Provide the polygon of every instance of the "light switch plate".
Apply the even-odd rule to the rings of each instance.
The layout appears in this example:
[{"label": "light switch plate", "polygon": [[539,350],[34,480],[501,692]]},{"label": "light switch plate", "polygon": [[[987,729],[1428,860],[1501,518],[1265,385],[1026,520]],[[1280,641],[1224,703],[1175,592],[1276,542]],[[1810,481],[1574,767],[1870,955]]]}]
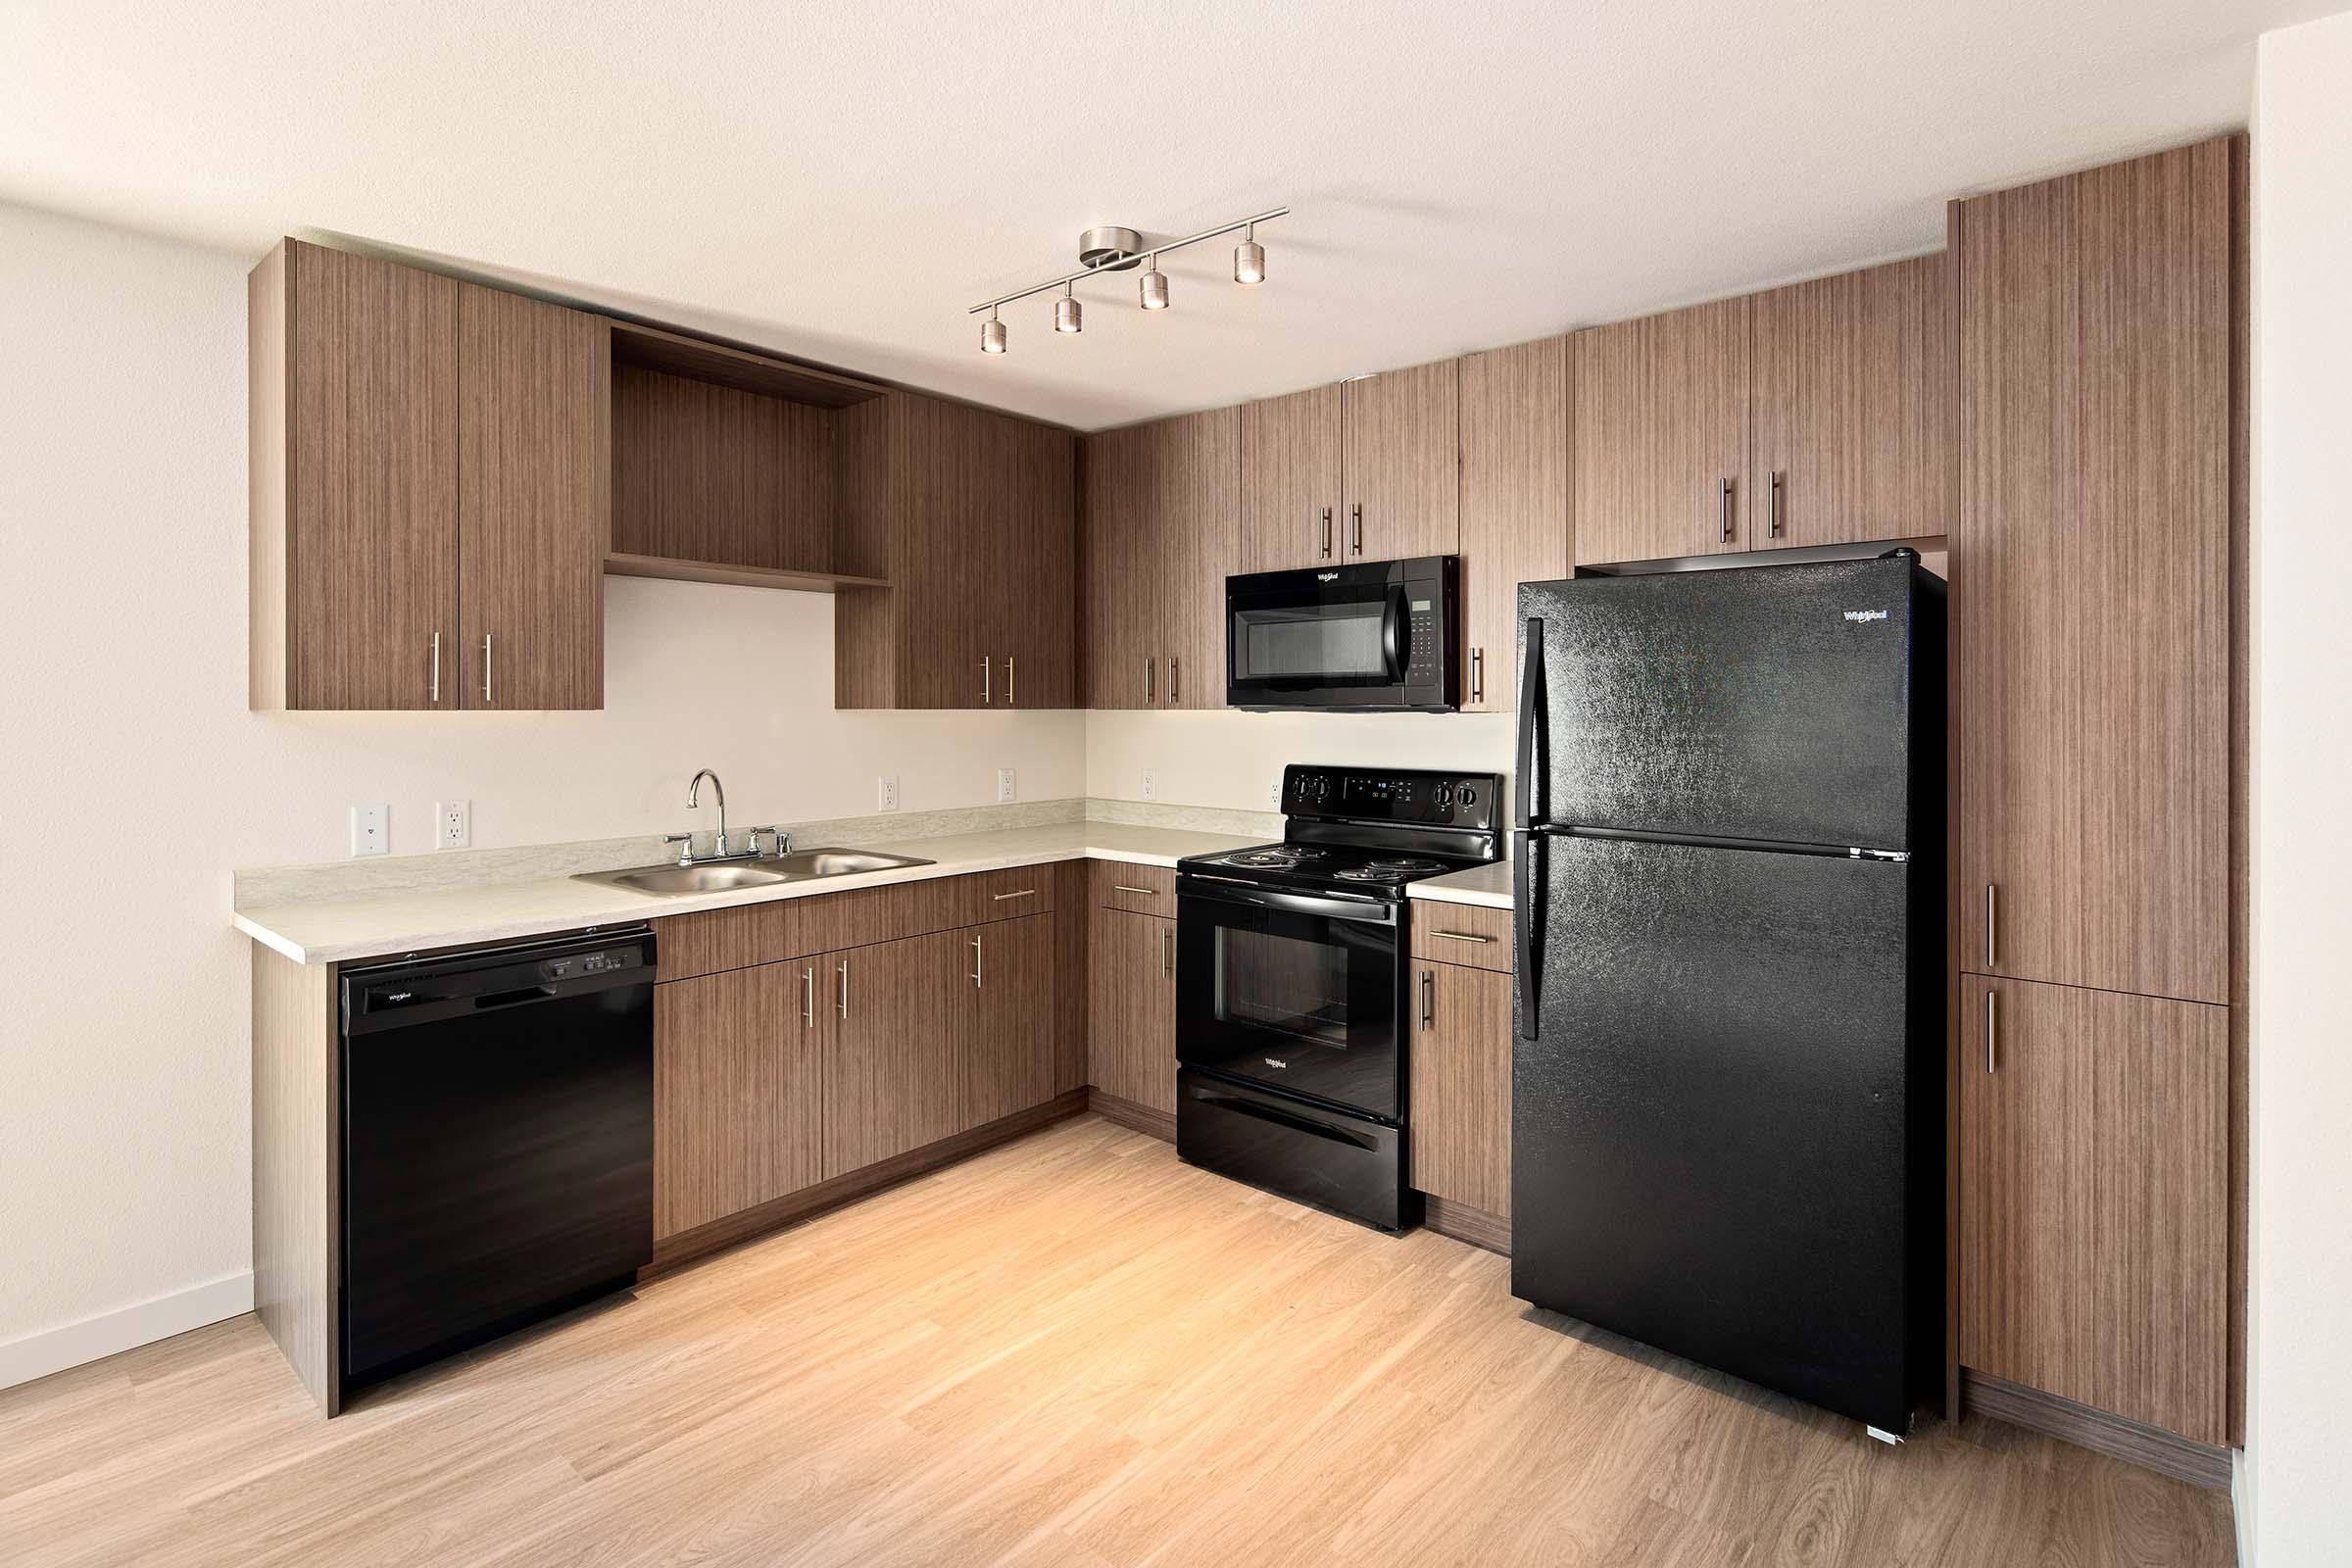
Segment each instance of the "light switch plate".
[{"label": "light switch plate", "polygon": [[1141,800],[1150,801],[1156,799],[1154,770],[1148,767],[1141,770]]},{"label": "light switch plate", "polygon": [[436,808],[436,847],[442,849],[461,849],[470,846],[470,802],[464,800],[438,802]]},{"label": "light switch plate", "polygon": [[350,809],[350,854],[355,857],[383,855],[388,853],[388,804],[355,805]]},{"label": "light switch plate", "polygon": [[886,812],[899,810],[899,776],[895,775],[881,775],[877,779],[877,810]]},{"label": "light switch plate", "polygon": [[1007,767],[997,769],[997,801],[1001,804],[1014,802],[1017,798],[1015,769]]}]

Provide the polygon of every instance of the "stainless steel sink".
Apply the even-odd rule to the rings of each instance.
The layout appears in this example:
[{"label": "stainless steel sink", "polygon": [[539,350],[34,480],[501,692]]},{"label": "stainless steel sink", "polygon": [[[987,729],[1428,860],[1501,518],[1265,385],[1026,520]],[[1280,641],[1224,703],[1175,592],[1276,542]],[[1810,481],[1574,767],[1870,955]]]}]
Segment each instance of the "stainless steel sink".
[{"label": "stainless steel sink", "polygon": [[820,848],[751,859],[684,865],[674,863],[618,870],[576,874],[573,879],[619,887],[651,896],[671,896],[724,892],[935,863],[922,858],[844,849]]}]

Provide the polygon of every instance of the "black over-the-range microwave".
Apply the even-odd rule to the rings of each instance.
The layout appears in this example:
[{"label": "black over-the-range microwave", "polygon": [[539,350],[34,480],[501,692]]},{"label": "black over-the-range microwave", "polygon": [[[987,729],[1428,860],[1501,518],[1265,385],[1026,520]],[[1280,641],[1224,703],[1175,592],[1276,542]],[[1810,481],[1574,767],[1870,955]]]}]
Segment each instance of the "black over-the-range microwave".
[{"label": "black over-the-range microwave", "polygon": [[1445,711],[1459,706],[1457,656],[1459,562],[1455,555],[1244,574],[1227,578],[1227,703],[1246,710],[1342,709],[1383,711]]}]

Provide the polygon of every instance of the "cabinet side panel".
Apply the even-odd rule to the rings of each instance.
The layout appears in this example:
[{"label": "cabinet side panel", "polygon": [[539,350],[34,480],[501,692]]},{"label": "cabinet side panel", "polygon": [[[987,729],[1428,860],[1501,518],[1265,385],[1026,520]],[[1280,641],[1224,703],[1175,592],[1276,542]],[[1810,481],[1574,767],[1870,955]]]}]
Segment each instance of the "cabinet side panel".
[{"label": "cabinet side panel", "polygon": [[287,248],[282,241],[256,265],[248,278],[249,520],[249,709],[274,711],[286,707],[288,568],[286,519]]},{"label": "cabinet side panel", "polygon": [[252,946],[253,1235],[256,1312],[309,1392],[329,1416],[339,1409],[341,1389],[334,1316],[338,1184],[336,1061],[339,1048],[334,1021],[332,965],[301,965],[257,943]]}]

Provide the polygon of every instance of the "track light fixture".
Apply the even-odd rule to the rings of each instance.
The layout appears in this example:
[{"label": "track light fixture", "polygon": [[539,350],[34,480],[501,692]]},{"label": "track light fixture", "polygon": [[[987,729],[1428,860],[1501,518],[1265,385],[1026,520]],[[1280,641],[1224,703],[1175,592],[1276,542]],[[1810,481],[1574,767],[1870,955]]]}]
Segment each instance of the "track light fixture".
[{"label": "track light fixture", "polygon": [[1006,353],[1006,330],[1000,314],[1001,306],[1061,287],[1063,295],[1054,302],[1054,324],[1057,333],[1076,334],[1083,330],[1082,304],[1074,296],[1074,281],[1101,271],[1122,270],[1149,264],[1139,280],[1138,303],[1143,310],[1167,310],[1170,305],[1169,281],[1158,266],[1159,255],[1240,229],[1245,239],[1234,251],[1233,277],[1238,284],[1258,284],[1265,278],[1264,248],[1254,240],[1254,224],[1288,216],[1290,208],[1280,207],[1145,249],[1142,236],[1133,229],[1109,224],[1089,228],[1080,237],[1080,270],[972,306],[971,314],[988,313],[982,335],[982,352],[997,354]]}]

